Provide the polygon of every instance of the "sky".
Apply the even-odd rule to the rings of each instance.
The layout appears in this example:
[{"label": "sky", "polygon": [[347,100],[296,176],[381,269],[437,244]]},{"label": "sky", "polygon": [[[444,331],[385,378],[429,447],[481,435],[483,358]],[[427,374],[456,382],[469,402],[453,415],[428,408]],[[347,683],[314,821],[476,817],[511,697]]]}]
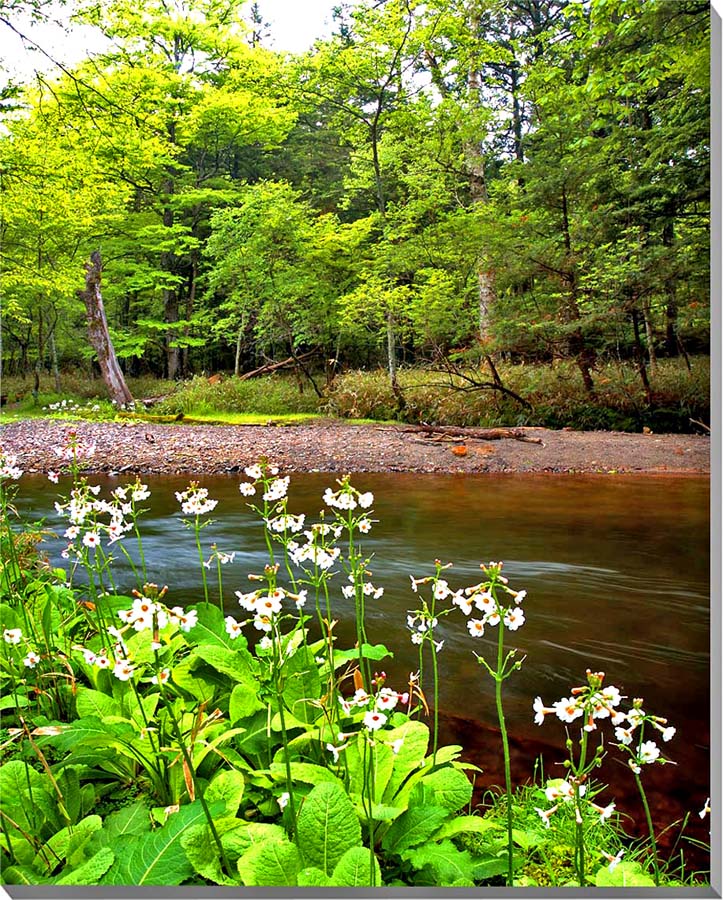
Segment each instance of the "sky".
[{"label": "sky", "polygon": [[[269,46],[280,51],[301,52],[309,48],[316,38],[327,36],[330,32],[331,10],[340,0],[258,0],[264,20],[271,24]],[[88,49],[99,51],[101,47],[91,29],[77,29],[67,35],[58,24],[35,24],[28,21],[16,20],[20,30],[49,55],[65,65],[71,65],[81,60]],[[0,65],[5,72],[5,77],[30,78],[36,70],[50,75],[54,67],[52,62],[39,50],[23,44],[21,40],[4,27],[0,33]],[[0,75],[0,82],[5,80]]]}]

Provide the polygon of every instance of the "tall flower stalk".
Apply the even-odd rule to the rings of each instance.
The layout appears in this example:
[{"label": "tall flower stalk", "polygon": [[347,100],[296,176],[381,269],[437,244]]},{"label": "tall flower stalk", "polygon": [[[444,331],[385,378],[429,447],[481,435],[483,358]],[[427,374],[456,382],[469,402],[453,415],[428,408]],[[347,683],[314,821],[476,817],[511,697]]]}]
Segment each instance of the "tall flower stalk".
[{"label": "tall flower stalk", "polygon": [[514,882],[512,783],[509,744],[502,695],[502,685],[514,672],[520,669],[524,660],[516,660],[517,649],[505,651],[505,630],[516,631],[524,624],[525,618],[521,605],[527,591],[515,591],[508,586],[508,579],[502,575],[502,562],[492,562],[481,566],[485,579],[479,583],[456,593],[452,601],[466,616],[471,616],[473,608],[482,613],[481,617],[468,618],[467,627],[470,636],[476,639],[483,637],[485,626],[498,627],[496,660],[493,668],[482,655],[475,653],[478,663],[484,667],[495,683],[495,702],[502,743],[504,763],[507,835],[507,885],[512,886]]}]

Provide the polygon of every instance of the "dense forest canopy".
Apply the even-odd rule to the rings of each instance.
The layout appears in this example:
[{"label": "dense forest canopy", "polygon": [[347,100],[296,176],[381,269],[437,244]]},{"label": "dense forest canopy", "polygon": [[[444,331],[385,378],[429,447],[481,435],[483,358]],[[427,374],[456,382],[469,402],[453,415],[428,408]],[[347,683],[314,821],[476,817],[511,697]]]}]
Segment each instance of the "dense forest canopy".
[{"label": "dense forest canopy", "polygon": [[[0,147],[2,190],[3,349],[6,373],[87,362],[93,353],[84,331],[83,265],[95,249],[103,253],[103,294],[115,349],[126,371],[177,378],[201,371],[246,371],[269,359],[315,353],[317,366],[386,365],[394,379],[396,365],[467,353],[469,359],[574,360],[589,391],[599,357],[644,358],[654,367],[657,356],[707,349],[709,301],[709,4],[698,0],[428,0],[358,0],[335,8],[333,35],[299,56],[268,49],[262,1],[241,10],[234,0],[94,0],[77,6],[76,18],[105,34],[110,48],[74,66],[5,92]],[[5,28],[26,4],[1,0]]]}]

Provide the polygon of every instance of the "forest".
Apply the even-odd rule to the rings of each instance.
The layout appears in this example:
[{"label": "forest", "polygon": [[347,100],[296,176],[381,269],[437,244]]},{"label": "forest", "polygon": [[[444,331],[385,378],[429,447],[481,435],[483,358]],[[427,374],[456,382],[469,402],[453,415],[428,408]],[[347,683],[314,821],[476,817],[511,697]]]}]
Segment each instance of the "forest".
[{"label": "forest", "polygon": [[[384,369],[400,415],[406,407],[397,367],[430,366],[504,394],[509,365],[566,366],[586,396],[606,389],[605,363],[629,367],[648,406],[655,405],[658,371],[671,360],[691,370],[691,357],[709,352],[709,4],[698,0],[594,0],[451,0],[342,3],[333,10],[333,34],[302,55],[272,51],[262,4],[105,0],[77,6],[76,19],[102,32],[107,48],[70,67],[4,86],[1,154],[4,375],[31,377],[75,368],[89,372],[94,350],[84,336],[83,268],[94,250],[102,254],[103,297],[115,352],[127,377],[146,375],[175,380],[221,372],[239,375],[285,359],[293,360],[299,382],[321,398],[344,371]],[[12,3],[3,5],[0,26],[14,28]]]}]

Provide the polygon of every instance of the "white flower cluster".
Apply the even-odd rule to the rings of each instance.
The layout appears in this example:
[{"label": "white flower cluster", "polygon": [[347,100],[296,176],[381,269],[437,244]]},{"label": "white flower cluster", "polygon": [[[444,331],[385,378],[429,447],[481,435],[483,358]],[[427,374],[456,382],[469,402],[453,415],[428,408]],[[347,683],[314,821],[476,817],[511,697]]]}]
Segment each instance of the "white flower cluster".
[{"label": "white flower cluster", "polygon": [[181,505],[182,512],[187,515],[198,516],[211,512],[216,506],[219,501],[208,498],[208,489],[199,486],[195,483],[191,483],[185,491],[175,493],[176,498]]},{"label": "white flower cluster", "polygon": [[41,658],[39,654],[29,647],[29,641],[23,636],[21,628],[5,628],[3,631],[3,639],[6,644],[13,645],[18,645],[23,641],[25,642],[27,653],[22,661],[24,666],[31,669],[36,667]]},{"label": "white flower cluster", "polygon": [[63,399],[63,400],[52,403],[47,406],[43,407],[43,411],[49,411],[65,413],[68,412],[96,412],[100,411],[100,404],[89,401],[83,404],[79,404],[73,400]]},{"label": "white flower cluster", "polygon": [[554,713],[562,722],[570,723],[579,718],[584,718],[584,730],[593,731],[597,729],[596,720],[610,718],[613,725],[617,725],[625,720],[625,715],[617,709],[622,699],[619,689],[613,685],[603,686],[604,673],[594,673],[587,669],[588,685],[573,688],[569,697],[564,697],[557,701],[550,707],[546,707],[539,696],[533,701],[534,720],[536,725],[542,725],[546,715]]},{"label": "white flower cluster", "polygon": [[193,609],[186,611],[181,607],[177,606],[169,609],[164,605],[147,597],[141,595],[134,599],[131,609],[118,611],[118,615],[122,622],[133,627],[136,632],[153,629],[154,631],[161,630],[169,624],[187,632],[197,624],[198,620],[197,611]]},{"label": "white flower cluster", "polygon": [[18,454],[4,453],[0,447],[0,479],[17,480],[22,476],[23,470],[18,465]]},{"label": "white flower cluster", "polygon": [[107,635],[115,639],[110,649],[105,647],[97,652],[81,646],[76,647],[82,654],[86,663],[101,669],[111,669],[114,676],[121,681],[129,681],[135,672],[135,667],[129,659],[127,647],[122,635],[122,631],[112,626],[107,628]]},{"label": "white flower cluster", "polygon": [[[272,631],[274,618],[282,612],[282,602],[286,597],[293,600],[297,608],[301,608],[305,605],[307,598],[307,590],[302,590],[296,593],[277,587],[270,591],[261,589],[247,593],[235,591],[240,607],[253,615],[252,621],[255,628],[266,633]],[[227,616],[225,620],[226,633],[233,639],[240,635],[244,622],[238,622],[233,616]]]},{"label": "white flower cluster", "polygon": [[[129,531],[133,529],[133,522],[127,520],[125,516],[134,516],[134,499],[151,496],[146,487],[138,482],[135,485],[115,488],[111,500],[96,499],[100,492],[100,486],[94,486],[83,483],[72,490],[69,499],[66,503],[55,502],[55,509],[59,516],[68,519],[70,524],[63,534],[70,542],[62,554],[65,559],[72,553],[78,554],[80,550],[78,540],[89,550],[101,545],[103,537],[107,538],[109,545],[119,540]],[[110,519],[106,522],[101,521],[99,517],[107,515]],[[130,495],[132,500],[125,498]]]},{"label": "white flower cluster", "polygon": [[341,489],[335,492],[330,488],[326,488],[323,496],[323,500],[326,505],[333,508],[345,511],[350,511],[360,507],[367,510],[374,503],[374,495],[370,492],[359,492],[348,483],[346,479],[341,482]]},{"label": "white flower cluster", "polygon": [[[339,702],[344,715],[350,716],[363,711],[362,725],[369,732],[376,732],[387,723],[389,714],[400,704],[404,705],[408,703],[409,693],[399,693],[385,686],[386,674],[377,675],[372,683],[377,689],[370,694],[362,688],[357,688],[353,696],[347,699],[340,697]],[[340,735],[339,738],[347,738],[352,735]],[[398,748],[393,751],[398,752]],[[334,748],[338,750],[343,748]]]},{"label": "white flower cluster", "polygon": [[[366,596],[375,599],[380,599],[384,593],[384,587],[375,587],[373,583],[369,582],[364,582],[361,586],[362,593]],[[351,584],[342,586],[341,590],[344,597],[348,599],[354,598],[356,591],[356,580],[354,575],[350,574],[348,578]]]},{"label": "white flower cluster", "polygon": [[[548,781],[545,791],[546,799],[555,805],[545,810],[535,806],[535,810],[542,820],[546,828],[550,828],[550,820],[553,814],[566,804],[576,802],[575,782],[567,779],[553,779]],[[599,817],[601,823],[610,818],[615,810],[615,801],[603,807],[587,799],[586,805],[592,809]],[[583,798],[586,793],[586,786],[578,783],[577,798]],[[580,815],[579,810],[576,809],[576,816]]]},{"label": "white flower cluster", "polygon": [[[631,709],[626,713],[622,715],[622,719],[627,722],[626,726],[616,722],[615,735],[619,748],[625,751],[629,756],[628,765],[635,774],[640,774],[642,766],[656,762],[663,764],[669,761],[661,756],[660,749],[653,740],[643,740],[645,724],[650,725],[659,732],[664,742],[672,740],[676,733],[676,728],[667,724],[667,719],[647,714],[642,707],[643,702],[642,698],[635,698]],[[636,729],[640,729],[636,740]]]}]

